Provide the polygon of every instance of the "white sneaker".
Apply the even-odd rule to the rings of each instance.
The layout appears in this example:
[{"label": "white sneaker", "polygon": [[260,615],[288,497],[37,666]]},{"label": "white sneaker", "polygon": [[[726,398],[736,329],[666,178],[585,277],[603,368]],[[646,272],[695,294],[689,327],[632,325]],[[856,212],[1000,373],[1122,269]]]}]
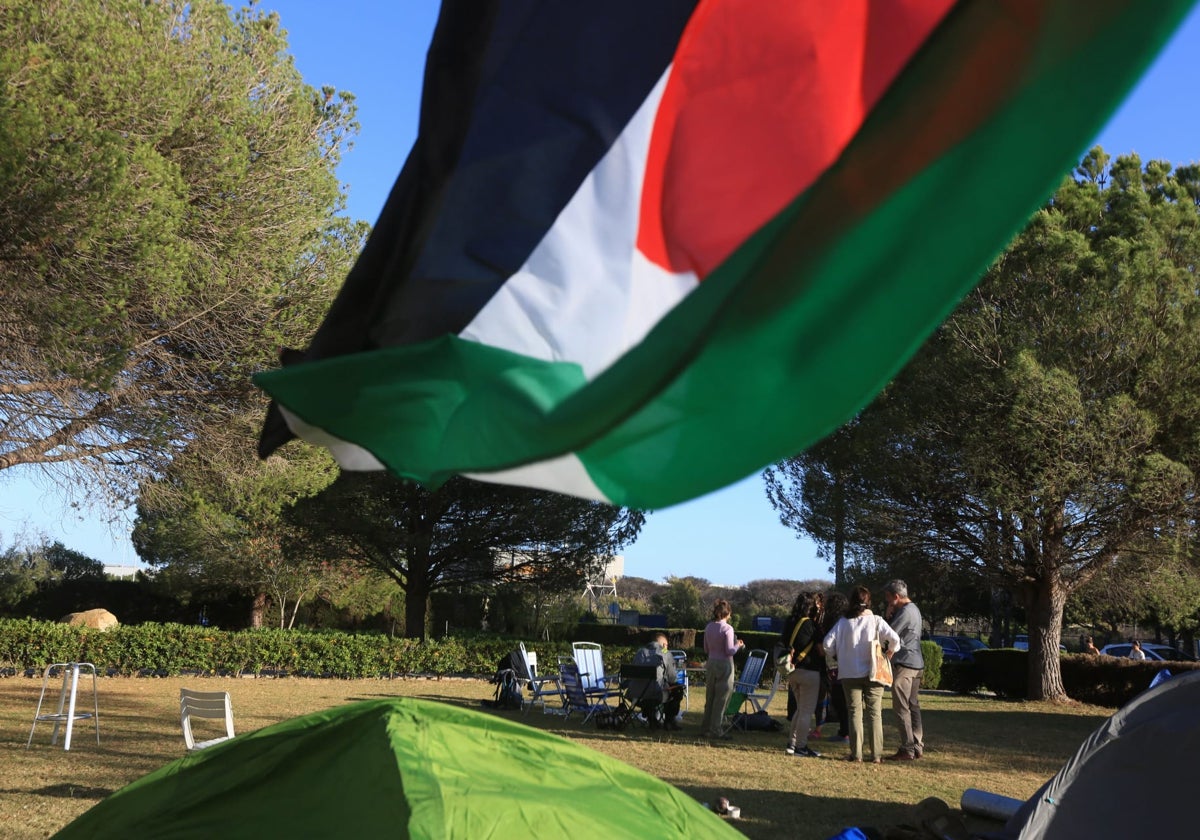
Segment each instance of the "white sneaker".
[{"label": "white sneaker", "polygon": [[785,748],[785,753],[788,755],[794,755],[796,751],[795,744],[788,744]]}]

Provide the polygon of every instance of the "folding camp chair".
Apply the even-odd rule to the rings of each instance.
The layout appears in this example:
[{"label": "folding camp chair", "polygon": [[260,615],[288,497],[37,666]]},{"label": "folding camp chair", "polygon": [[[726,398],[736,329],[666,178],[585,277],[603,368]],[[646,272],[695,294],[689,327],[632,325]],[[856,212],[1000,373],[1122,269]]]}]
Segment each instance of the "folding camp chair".
[{"label": "folding camp chair", "polygon": [[585,691],[583,680],[577,663],[573,660],[560,661],[560,681],[566,700],[564,707],[566,718],[574,712],[583,713],[583,724],[598,714],[608,714],[613,708],[607,701],[610,695],[606,693],[590,694]]},{"label": "folding camp chair", "polygon": [[573,658],[578,667],[585,693],[591,696],[598,696],[606,698],[617,697],[620,693],[618,688],[614,685],[610,685],[605,673],[602,646],[596,643],[586,642],[573,642],[572,647]]},{"label": "folding camp chair", "polygon": [[[186,747],[188,751],[200,750],[233,738],[235,733],[229,693],[222,691],[197,691],[185,688],[180,688],[180,706],[181,724]],[[192,718],[201,718],[219,720],[223,722],[225,734],[204,741],[196,742],[193,735],[192,726]]]},{"label": "folding camp chair", "polygon": [[[622,729],[632,720],[638,720],[638,712],[639,706],[654,685],[658,683],[662,666],[626,664],[621,666],[618,702],[613,714],[613,728]],[[643,722],[649,724],[650,720],[642,718]]]},{"label": "folding camp chair", "polygon": [[743,711],[743,707],[748,704],[753,707],[752,697],[767,697],[759,692],[759,685],[768,657],[768,651],[758,649],[750,651],[740,675],[735,681],[734,689],[722,715],[721,732],[727,732],[734,727],[734,716]]},{"label": "folding camp chair", "polygon": [[[519,645],[520,661],[524,669],[524,673],[518,672],[515,677],[523,691],[527,686],[532,695],[526,704],[523,700],[523,711],[526,715],[534,704],[541,703],[544,713],[562,714],[565,698],[559,676],[555,675],[543,677],[538,676],[535,664],[536,660],[533,654],[527,651],[522,641]],[[553,700],[553,705],[547,705],[547,700]]]}]

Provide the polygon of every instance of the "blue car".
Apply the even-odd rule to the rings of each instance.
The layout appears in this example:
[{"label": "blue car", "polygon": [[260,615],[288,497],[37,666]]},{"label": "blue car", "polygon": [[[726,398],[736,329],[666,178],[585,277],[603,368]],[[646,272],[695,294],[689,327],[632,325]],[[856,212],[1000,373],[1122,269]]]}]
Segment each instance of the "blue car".
[{"label": "blue car", "polygon": [[963,636],[952,636],[937,635],[929,637],[943,649],[943,662],[974,662],[974,651],[981,649],[985,649],[989,646],[977,639]]}]

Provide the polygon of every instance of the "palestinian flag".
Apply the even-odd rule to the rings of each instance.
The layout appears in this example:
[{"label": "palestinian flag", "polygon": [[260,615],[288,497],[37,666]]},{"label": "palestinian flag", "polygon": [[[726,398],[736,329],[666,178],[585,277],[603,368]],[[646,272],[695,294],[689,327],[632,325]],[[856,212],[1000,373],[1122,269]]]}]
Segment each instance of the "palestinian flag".
[{"label": "palestinian flag", "polygon": [[302,362],[255,378],[275,400],[259,449],[266,456],[293,433],[329,446],[346,469],[386,469],[434,486],[455,474],[550,489],[642,508],[661,507],[712,491],[808,446],[840,425],[885,385],[1058,183],[1191,6],[1191,0],[837,0],[609,0],[603,3],[446,0],[429,53],[419,137],[363,252]]}]

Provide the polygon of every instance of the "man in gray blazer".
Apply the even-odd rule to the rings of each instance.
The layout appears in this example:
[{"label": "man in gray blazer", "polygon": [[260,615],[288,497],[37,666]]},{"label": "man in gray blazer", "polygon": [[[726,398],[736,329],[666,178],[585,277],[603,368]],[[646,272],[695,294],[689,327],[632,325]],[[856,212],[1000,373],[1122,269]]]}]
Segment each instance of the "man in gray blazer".
[{"label": "man in gray blazer", "polygon": [[898,720],[901,746],[889,760],[909,761],[921,758],[924,750],[922,721],[919,696],[924,664],[920,643],[922,632],[922,618],[917,605],[909,599],[907,586],[903,580],[895,579],[885,585],[883,595],[886,605],[885,617],[900,638],[901,643],[891,660],[894,677],[892,688],[892,704]]}]

